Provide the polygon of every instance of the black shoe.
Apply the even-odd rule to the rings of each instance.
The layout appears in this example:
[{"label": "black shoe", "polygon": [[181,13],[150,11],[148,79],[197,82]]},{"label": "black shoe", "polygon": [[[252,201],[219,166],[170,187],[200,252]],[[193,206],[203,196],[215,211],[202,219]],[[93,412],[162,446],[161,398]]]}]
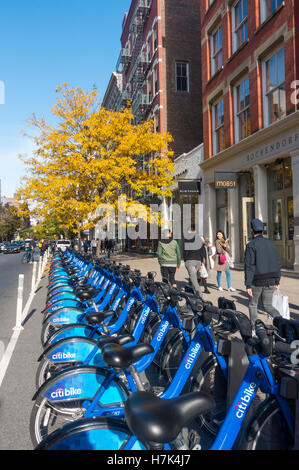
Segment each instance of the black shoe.
[{"label": "black shoe", "polygon": [[204,291],[204,293],[210,294],[210,291],[206,288]]}]

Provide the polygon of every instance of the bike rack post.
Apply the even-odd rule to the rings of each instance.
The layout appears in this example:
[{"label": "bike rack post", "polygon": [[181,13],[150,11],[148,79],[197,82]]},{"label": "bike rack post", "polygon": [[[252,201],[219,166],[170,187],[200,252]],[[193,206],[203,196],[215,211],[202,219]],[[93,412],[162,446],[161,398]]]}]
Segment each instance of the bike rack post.
[{"label": "bike rack post", "polygon": [[23,296],[24,278],[24,274],[19,274],[18,286],[17,303],[16,320],[16,324],[13,330],[23,330],[23,327],[21,326],[22,318],[22,312]]}]

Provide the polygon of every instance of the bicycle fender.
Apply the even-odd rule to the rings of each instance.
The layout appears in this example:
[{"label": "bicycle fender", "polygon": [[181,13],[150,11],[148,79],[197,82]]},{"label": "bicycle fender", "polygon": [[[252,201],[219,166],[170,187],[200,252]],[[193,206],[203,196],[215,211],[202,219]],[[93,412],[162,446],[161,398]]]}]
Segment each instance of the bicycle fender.
[{"label": "bicycle fender", "polygon": [[[102,387],[105,380],[111,375],[111,371],[101,368],[93,366],[81,366],[66,369],[44,383],[34,395],[33,400],[39,395],[54,403],[58,401],[93,399]],[[104,387],[102,396],[99,401],[101,405],[117,404],[125,401],[129,393],[122,382],[115,376],[108,388]]]},{"label": "bicycle fender", "polygon": [[[66,347],[67,344],[74,344],[84,341],[88,344],[92,344],[94,348],[95,347],[97,343],[96,341],[90,338],[83,338],[79,336],[78,337],[73,336],[72,338],[67,338],[61,339],[55,343],[48,346],[43,352],[38,359],[38,362],[44,358],[45,357],[47,357],[52,360],[49,356],[54,355],[52,354],[57,354],[57,349],[58,351],[61,347],[61,352],[65,346]],[[61,357],[60,360],[55,360],[54,358],[53,362],[64,362]],[[70,359],[64,359],[68,361],[69,363]]]}]

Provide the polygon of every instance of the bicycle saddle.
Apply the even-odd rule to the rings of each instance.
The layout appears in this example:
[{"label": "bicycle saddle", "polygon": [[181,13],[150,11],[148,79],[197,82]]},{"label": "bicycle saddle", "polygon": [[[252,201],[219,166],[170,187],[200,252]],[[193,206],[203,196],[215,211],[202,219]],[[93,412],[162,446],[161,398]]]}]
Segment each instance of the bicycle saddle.
[{"label": "bicycle saddle", "polygon": [[86,314],[86,319],[88,322],[88,323],[92,325],[97,324],[102,322],[108,317],[114,314],[116,312],[109,310],[105,311],[97,312],[91,312]]},{"label": "bicycle saddle", "polygon": [[130,395],[125,403],[125,416],[126,422],[133,434],[137,436],[142,442],[163,443],[169,443],[175,440],[182,428],[192,419],[196,416],[212,410],[216,406],[213,397],[203,392],[194,392],[186,394],[170,399],[162,399],[148,392],[140,391]]},{"label": "bicycle saddle", "polygon": [[126,334],[126,335],[113,336],[105,335],[100,336],[100,337],[97,342],[100,348],[102,348],[107,344],[118,344],[122,345],[134,341],[134,337],[130,334]]},{"label": "bicycle saddle", "polygon": [[127,368],[131,365],[136,362],[144,356],[155,352],[152,346],[148,344],[142,343],[134,346],[124,347],[118,344],[109,343],[103,346],[102,353],[103,360],[111,367],[116,371],[120,371]]}]

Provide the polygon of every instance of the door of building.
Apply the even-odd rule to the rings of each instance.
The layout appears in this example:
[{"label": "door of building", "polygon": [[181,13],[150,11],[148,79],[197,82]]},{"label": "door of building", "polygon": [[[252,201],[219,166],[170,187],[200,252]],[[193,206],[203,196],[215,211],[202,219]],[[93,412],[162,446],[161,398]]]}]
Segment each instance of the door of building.
[{"label": "door of building", "polygon": [[293,202],[293,197],[291,188],[286,190],[283,190],[278,193],[271,194],[270,203],[270,237],[276,245],[279,251],[283,267],[285,268],[292,269],[294,262],[294,245],[293,241],[294,231]]}]

